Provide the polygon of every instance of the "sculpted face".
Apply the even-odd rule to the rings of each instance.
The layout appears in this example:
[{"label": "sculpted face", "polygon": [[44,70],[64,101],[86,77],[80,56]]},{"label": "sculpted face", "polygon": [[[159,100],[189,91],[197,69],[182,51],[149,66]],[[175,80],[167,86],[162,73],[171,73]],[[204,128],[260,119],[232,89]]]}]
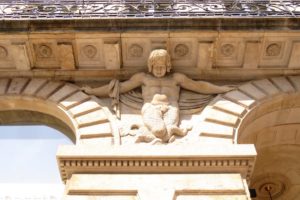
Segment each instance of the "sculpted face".
[{"label": "sculpted face", "polygon": [[153,66],[152,73],[155,77],[160,78],[164,76],[165,76],[166,72],[167,72],[167,68],[166,64],[165,59],[160,59],[156,61]]}]

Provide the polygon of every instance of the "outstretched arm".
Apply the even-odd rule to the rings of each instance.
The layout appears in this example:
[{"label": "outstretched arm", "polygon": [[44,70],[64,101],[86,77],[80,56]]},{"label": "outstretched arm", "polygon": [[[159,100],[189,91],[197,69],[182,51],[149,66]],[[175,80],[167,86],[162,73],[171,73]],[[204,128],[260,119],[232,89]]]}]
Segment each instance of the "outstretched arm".
[{"label": "outstretched arm", "polygon": [[198,93],[205,94],[215,94],[224,93],[234,89],[233,87],[225,86],[220,86],[216,85],[203,81],[195,81],[189,78],[183,74],[178,73],[174,73],[174,78],[179,84],[182,88],[193,91]]},{"label": "outstretched arm", "polygon": [[[120,86],[119,91],[120,93],[124,93],[129,91],[133,89],[142,85],[145,74],[143,73],[138,73],[134,75],[128,80],[120,83],[119,88]],[[88,86],[82,87],[82,90],[88,94],[95,95],[101,97],[109,96],[109,93],[112,87],[111,83],[109,84],[95,88],[92,88]]]}]

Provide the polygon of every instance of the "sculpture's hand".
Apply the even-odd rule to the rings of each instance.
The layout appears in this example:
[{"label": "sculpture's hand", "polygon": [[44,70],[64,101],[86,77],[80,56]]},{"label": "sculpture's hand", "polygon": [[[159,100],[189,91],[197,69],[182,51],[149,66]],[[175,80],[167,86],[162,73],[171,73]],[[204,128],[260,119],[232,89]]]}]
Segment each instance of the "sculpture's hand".
[{"label": "sculpture's hand", "polygon": [[81,90],[88,94],[91,94],[93,89],[89,86],[84,86],[80,88],[82,89]]}]

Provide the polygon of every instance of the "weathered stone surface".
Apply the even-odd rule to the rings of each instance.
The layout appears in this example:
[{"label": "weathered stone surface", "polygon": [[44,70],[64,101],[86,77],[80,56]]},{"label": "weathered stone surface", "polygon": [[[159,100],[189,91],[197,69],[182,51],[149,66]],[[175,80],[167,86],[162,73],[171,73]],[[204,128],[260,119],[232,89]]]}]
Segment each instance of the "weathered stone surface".
[{"label": "weathered stone surface", "polygon": [[50,82],[48,83],[44,86],[37,92],[36,96],[41,98],[46,99],[52,94],[59,88],[64,84],[61,82]]},{"label": "weathered stone surface", "polygon": [[209,109],[208,111],[207,109],[206,121],[214,122],[219,124],[233,126],[233,127],[236,126],[239,120],[239,117],[225,112],[214,109]]},{"label": "weathered stone surface", "polygon": [[80,91],[76,92],[76,93],[72,95],[60,102],[61,105],[68,109],[75,106],[80,104],[85,101],[86,101],[91,98],[90,97],[84,93]]},{"label": "weathered stone surface", "polygon": [[239,104],[243,105],[247,107],[251,107],[255,102],[255,99],[254,99],[239,91],[232,91],[227,93],[223,96]]},{"label": "weathered stone surface", "polygon": [[257,69],[259,60],[258,59],[259,56],[261,52],[260,51],[260,46],[261,44],[257,41],[253,41],[255,42],[247,42],[246,45],[245,55],[243,67],[245,69]]},{"label": "weathered stone surface", "polygon": [[300,76],[290,76],[289,79],[293,85],[296,89],[298,91],[300,91]]},{"label": "weathered stone surface", "polygon": [[213,64],[212,62],[213,46],[213,42],[199,42],[198,59],[196,60],[198,60],[197,64],[197,68],[202,69],[211,69]]},{"label": "weathered stone surface", "polygon": [[120,69],[121,65],[121,53],[120,44],[118,43],[106,43],[103,45],[104,51],[104,57],[105,65],[106,69],[113,70]]},{"label": "weathered stone surface", "polygon": [[278,93],[280,92],[268,79],[264,79],[262,80],[254,81],[253,84],[259,88],[267,94],[269,95],[273,95]]},{"label": "weathered stone surface", "polygon": [[2,95],[6,93],[7,88],[10,81],[9,79],[0,79],[0,95]]},{"label": "weathered stone surface", "polygon": [[79,127],[83,127],[93,125],[100,123],[103,123],[108,121],[107,117],[104,111],[102,110],[98,110],[91,112],[84,115],[80,116],[74,119],[77,121]]},{"label": "weathered stone surface", "polygon": [[7,93],[10,94],[20,94],[26,85],[29,80],[25,78],[14,78],[10,83]]},{"label": "weathered stone surface", "polygon": [[99,124],[85,127],[79,129],[79,132],[80,138],[90,138],[107,137],[113,137],[111,128],[110,123],[101,123],[103,124]]},{"label": "weathered stone surface", "polygon": [[93,111],[101,109],[101,106],[96,102],[95,97],[92,97],[91,100],[86,101],[82,103],[81,104],[71,108],[70,110],[69,108],[69,112],[70,112],[72,116],[77,117],[81,115],[83,115]]},{"label": "weathered stone surface", "polygon": [[38,90],[42,88],[47,81],[46,79],[31,79],[29,83],[26,87],[23,92],[23,94],[28,95],[33,95],[38,91],[40,91]]},{"label": "weathered stone surface", "polygon": [[213,107],[221,110],[235,115],[240,116],[244,114],[246,110],[246,108],[223,98],[219,98],[215,99],[213,104],[212,105]]},{"label": "weathered stone surface", "polygon": [[295,42],[293,45],[290,59],[289,63],[288,68],[292,68],[297,69],[295,68],[300,68],[299,58],[300,56],[300,44],[299,42]]},{"label": "weathered stone surface", "polygon": [[65,85],[49,97],[48,99],[55,102],[58,102],[62,100],[70,95],[71,95],[79,89],[74,86],[66,84],[67,85]]},{"label": "weathered stone surface", "polygon": [[74,54],[73,50],[72,43],[68,44],[62,43],[63,44],[58,44],[59,50],[59,55],[60,65],[62,69],[67,70],[74,70],[75,68],[75,61]]},{"label": "weathered stone surface", "polygon": [[201,125],[200,137],[201,136],[217,137],[226,138],[233,138],[234,130],[234,128],[230,126],[227,126],[214,123],[208,122],[203,122]]},{"label": "weathered stone surface", "polygon": [[21,44],[14,44],[12,48],[15,56],[14,61],[17,70],[30,70],[31,68],[30,57],[28,53],[27,47],[25,43]]},{"label": "weathered stone surface", "polygon": [[249,96],[257,100],[259,100],[265,98],[267,95],[257,88],[257,87],[250,83],[246,84],[245,84],[239,87],[239,91],[240,90]]},{"label": "weathered stone surface", "polygon": [[272,80],[272,81],[281,91],[286,92],[294,92],[295,90],[294,88],[290,83],[285,77],[275,77],[270,79]]},{"label": "weathered stone surface", "polygon": [[[220,199],[225,200],[248,200],[247,194],[244,188],[245,185],[241,176],[235,173],[231,174],[224,174],[220,173],[219,175],[213,174],[176,174],[172,175],[168,174],[141,174],[137,175],[123,174],[104,174],[100,175],[92,174],[87,175],[81,174],[77,174],[73,175],[67,187],[67,200],[75,200],[79,198],[88,198],[91,188],[99,193],[89,197],[91,198],[104,198],[108,200],[114,200],[118,199],[127,200],[131,199],[150,200],[158,199],[169,200],[193,200],[195,199],[216,200]],[[201,193],[203,191],[209,191],[210,195]],[[111,193],[104,195],[104,191],[111,191]],[[222,194],[226,191],[230,194]],[[87,163],[87,167],[89,167],[89,163]]]}]

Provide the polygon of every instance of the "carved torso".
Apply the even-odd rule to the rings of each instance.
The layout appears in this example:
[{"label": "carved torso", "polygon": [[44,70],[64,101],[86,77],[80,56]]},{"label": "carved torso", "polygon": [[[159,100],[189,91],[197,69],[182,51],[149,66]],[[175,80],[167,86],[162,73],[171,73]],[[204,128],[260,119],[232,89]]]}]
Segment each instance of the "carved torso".
[{"label": "carved torso", "polygon": [[144,103],[150,103],[155,105],[158,104],[167,104],[176,105],[178,104],[180,88],[178,85],[177,81],[172,78],[172,75],[161,78],[154,77],[151,75],[146,75],[144,80],[143,81],[142,90],[142,94],[144,101]]}]

